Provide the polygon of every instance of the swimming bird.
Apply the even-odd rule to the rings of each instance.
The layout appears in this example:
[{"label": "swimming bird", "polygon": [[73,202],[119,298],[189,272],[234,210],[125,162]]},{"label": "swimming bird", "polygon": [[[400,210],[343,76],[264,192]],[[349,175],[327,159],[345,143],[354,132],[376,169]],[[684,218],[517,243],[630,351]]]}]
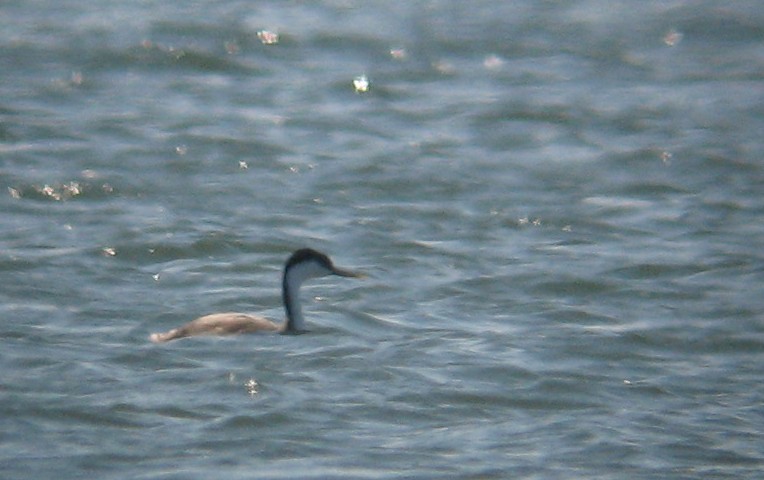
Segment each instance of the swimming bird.
[{"label": "swimming bird", "polygon": [[345,277],[363,278],[363,274],[335,267],[327,255],[312,249],[305,248],[295,251],[286,261],[282,278],[282,298],[286,313],[286,320],[280,324],[259,316],[242,313],[217,313],[200,317],[182,326],[163,333],[152,333],[149,338],[152,342],[159,343],[181,338],[200,335],[223,335],[258,332],[296,333],[304,331],[304,320],[299,299],[299,289],[303,282],[310,279],[333,275]]}]

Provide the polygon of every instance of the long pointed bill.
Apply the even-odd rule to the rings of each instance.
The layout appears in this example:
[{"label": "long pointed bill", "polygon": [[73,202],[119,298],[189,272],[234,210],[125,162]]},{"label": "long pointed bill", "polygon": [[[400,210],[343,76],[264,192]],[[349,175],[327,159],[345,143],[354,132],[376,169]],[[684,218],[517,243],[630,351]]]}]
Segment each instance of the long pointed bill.
[{"label": "long pointed bill", "polygon": [[351,270],[346,270],[335,267],[332,267],[332,273],[339,276],[357,278],[361,279],[367,277],[363,273],[350,271]]}]

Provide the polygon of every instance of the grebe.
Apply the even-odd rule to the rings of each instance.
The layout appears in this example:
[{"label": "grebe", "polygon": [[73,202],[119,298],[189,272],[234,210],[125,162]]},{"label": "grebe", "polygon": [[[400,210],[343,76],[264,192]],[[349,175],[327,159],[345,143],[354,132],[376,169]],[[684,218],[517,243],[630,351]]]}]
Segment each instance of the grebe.
[{"label": "grebe", "polygon": [[286,319],[284,323],[279,324],[265,318],[242,313],[220,313],[207,315],[196,319],[178,328],[162,333],[150,334],[150,341],[157,343],[166,342],[175,339],[199,335],[223,335],[260,332],[298,333],[304,330],[304,320],[299,299],[299,288],[305,280],[332,275],[346,277],[363,278],[362,274],[335,267],[327,255],[307,248],[294,251],[285,264],[282,280],[282,298],[286,312]]}]

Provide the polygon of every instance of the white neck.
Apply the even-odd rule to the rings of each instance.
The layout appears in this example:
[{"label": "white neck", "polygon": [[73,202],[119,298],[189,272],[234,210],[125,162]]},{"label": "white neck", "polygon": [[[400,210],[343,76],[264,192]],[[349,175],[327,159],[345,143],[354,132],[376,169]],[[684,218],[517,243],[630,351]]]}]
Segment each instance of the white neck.
[{"label": "white neck", "polygon": [[300,331],[304,330],[304,318],[302,313],[301,304],[299,296],[299,290],[300,284],[289,280],[291,280],[291,275],[286,277],[283,288],[283,298],[287,317],[285,330],[290,331]]},{"label": "white neck", "polygon": [[304,318],[302,312],[299,296],[299,291],[300,287],[304,281],[311,278],[315,278],[327,275],[328,271],[314,262],[310,261],[304,263],[293,265],[289,270],[284,272],[282,288],[282,295],[287,317],[285,331],[292,332],[304,331]]}]

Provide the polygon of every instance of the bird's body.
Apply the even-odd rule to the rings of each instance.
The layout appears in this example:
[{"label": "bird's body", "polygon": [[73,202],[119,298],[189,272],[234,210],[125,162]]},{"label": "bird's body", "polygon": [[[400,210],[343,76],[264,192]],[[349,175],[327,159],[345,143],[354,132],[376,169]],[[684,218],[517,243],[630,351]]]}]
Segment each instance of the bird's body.
[{"label": "bird's body", "polygon": [[196,319],[182,326],[163,333],[154,333],[149,337],[152,342],[159,343],[185,337],[203,335],[225,335],[261,332],[296,333],[304,330],[304,321],[299,300],[299,287],[306,280],[331,275],[359,278],[363,275],[335,267],[326,255],[311,249],[303,249],[295,251],[286,262],[282,279],[282,297],[286,312],[286,322],[277,323],[262,317],[243,313],[219,313],[207,315]]},{"label": "bird's body", "polygon": [[196,319],[182,326],[163,333],[154,333],[149,337],[152,342],[159,343],[190,336],[207,335],[227,335],[262,332],[283,332],[285,324],[280,325],[265,318],[247,314],[230,312],[232,313],[219,313],[207,315]]}]

